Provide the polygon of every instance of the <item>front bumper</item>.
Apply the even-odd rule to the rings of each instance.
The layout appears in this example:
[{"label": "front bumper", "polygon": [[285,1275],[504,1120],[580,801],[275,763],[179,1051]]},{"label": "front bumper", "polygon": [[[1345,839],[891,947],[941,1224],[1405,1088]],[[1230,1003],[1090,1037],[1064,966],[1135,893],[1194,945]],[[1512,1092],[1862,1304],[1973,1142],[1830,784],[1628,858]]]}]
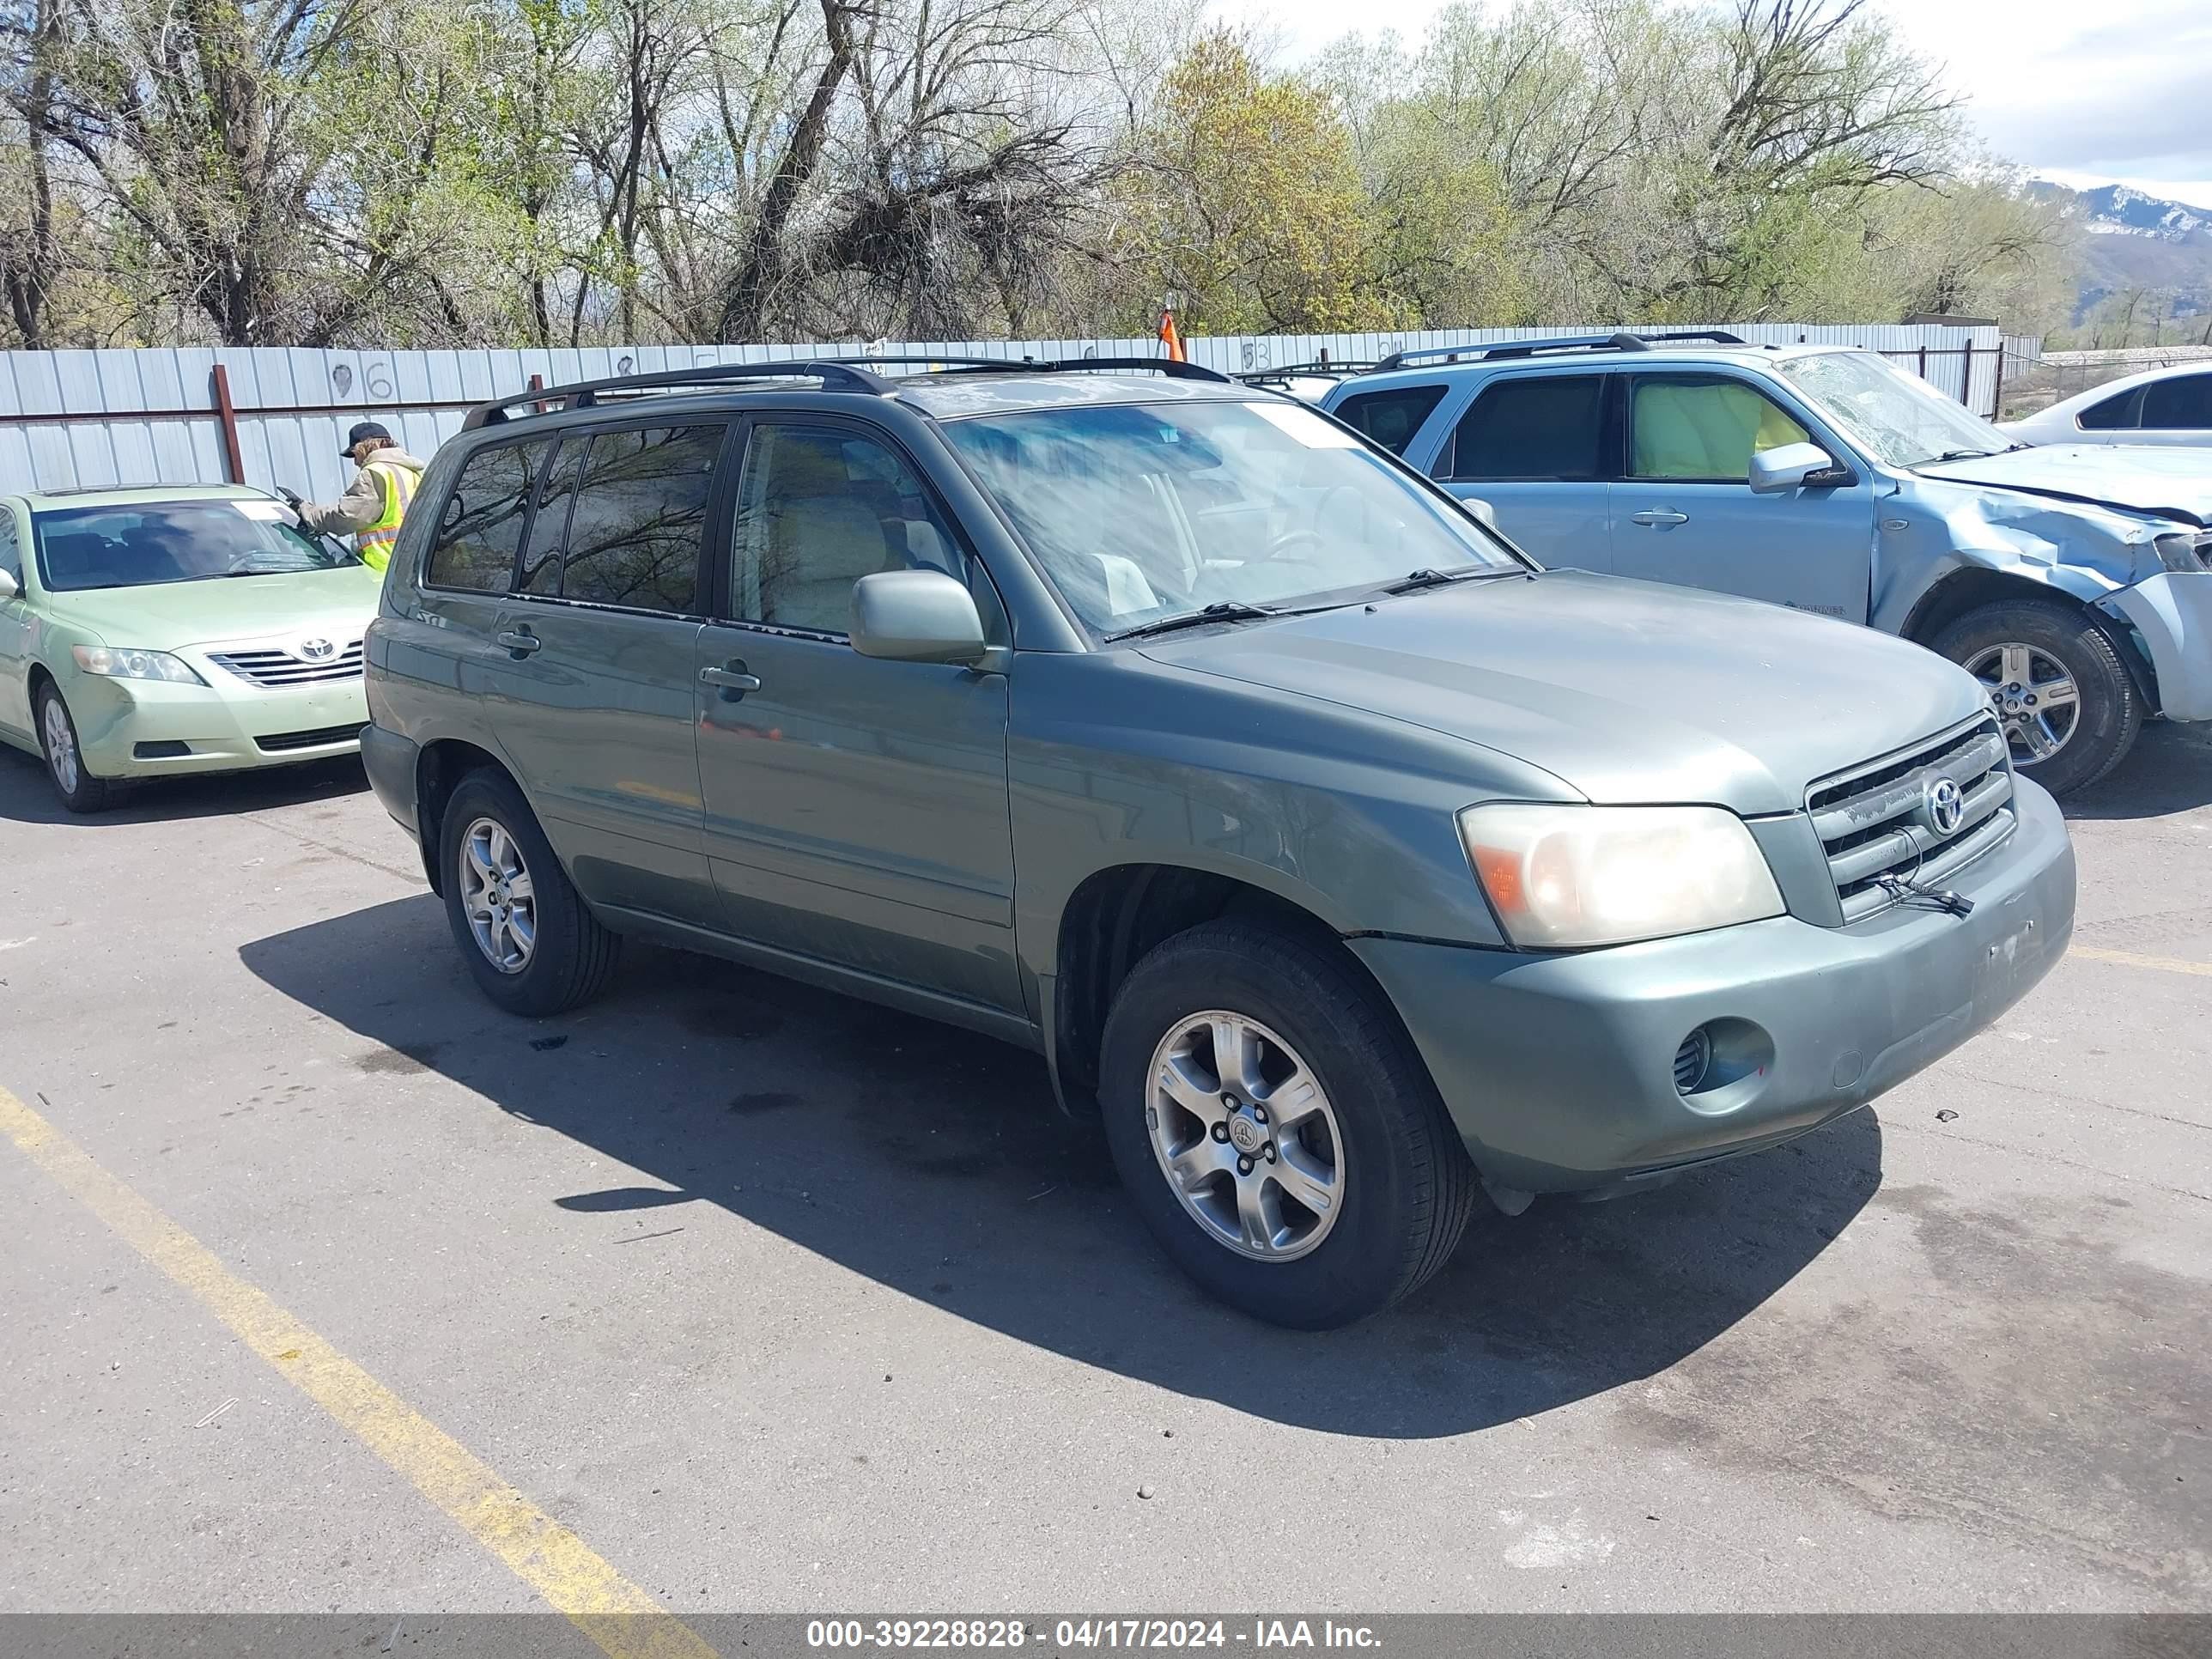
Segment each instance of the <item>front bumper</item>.
[{"label": "front bumper", "polygon": [[2155,673],[2160,714],[2178,721],[2212,721],[2212,573],[2168,572],[2106,596],[2101,605],[2123,617],[2142,640]]},{"label": "front bumper", "polygon": [[295,763],[356,752],[368,714],[360,679],[297,689],[232,688],[116,679],[78,673],[62,686],[87,767],[97,778],[118,779],[240,770]]},{"label": "front bumper", "polygon": [[[2062,817],[2047,793],[2025,780],[2017,786],[2018,829],[2002,847],[1962,871],[1951,886],[1975,902],[1969,917],[1899,906],[1846,927],[1823,927],[1789,916],[1681,938],[1581,953],[1541,956],[1373,937],[1349,941],[1398,1008],[1480,1171],[1493,1184],[1529,1191],[1573,1191],[1621,1186],[1681,1166],[1777,1144],[1865,1103],[1990,1024],[2040,979],[2063,952],[2075,921],[2075,860]],[[1714,1085],[1685,1097],[1675,1086],[1674,1056],[1689,1033],[1710,1026],[1717,1034]]]}]

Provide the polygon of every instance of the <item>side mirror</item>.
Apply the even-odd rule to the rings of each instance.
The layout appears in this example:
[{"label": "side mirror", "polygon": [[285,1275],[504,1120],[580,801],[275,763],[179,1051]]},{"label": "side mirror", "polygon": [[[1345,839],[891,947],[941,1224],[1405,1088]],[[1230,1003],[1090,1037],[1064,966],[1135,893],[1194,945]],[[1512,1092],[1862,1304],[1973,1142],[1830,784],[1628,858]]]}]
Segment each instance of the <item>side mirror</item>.
[{"label": "side mirror", "polygon": [[1492,504],[1484,500],[1470,497],[1458,497],[1460,507],[1493,532],[1498,528]]},{"label": "side mirror", "polygon": [[892,660],[951,664],[974,663],[987,649],[980,614],[972,596],[960,581],[938,570],[909,569],[873,573],[857,579],[851,592],[849,637],[853,648],[861,655]]},{"label": "side mirror", "polygon": [[1753,494],[1780,494],[1803,487],[1826,488],[1855,483],[1854,476],[1818,445],[1802,441],[1754,453],[1749,463],[1748,486]]},{"label": "side mirror", "polygon": [[0,603],[17,597],[21,591],[20,584],[12,574],[4,569],[0,569]]}]

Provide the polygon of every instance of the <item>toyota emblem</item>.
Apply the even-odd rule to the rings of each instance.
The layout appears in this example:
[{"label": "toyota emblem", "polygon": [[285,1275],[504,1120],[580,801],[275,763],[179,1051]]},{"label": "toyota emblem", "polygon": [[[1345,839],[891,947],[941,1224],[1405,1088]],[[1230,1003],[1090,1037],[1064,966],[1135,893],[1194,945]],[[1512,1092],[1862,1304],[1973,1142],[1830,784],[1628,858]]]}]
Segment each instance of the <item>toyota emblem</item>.
[{"label": "toyota emblem", "polygon": [[323,638],[311,638],[303,641],[299,647],[301,657],[310,661],[322,661],[335,655],[336,647],[332,641]]},{"label": "toyota emblem", "polygon": [[1951,778],[1944,777],[1931,781],[1925,789],[1925,804],[1929,825],[1939,836],[1947,838],[1957,833],[1963,819],[1965,801],[1960,786]]}]

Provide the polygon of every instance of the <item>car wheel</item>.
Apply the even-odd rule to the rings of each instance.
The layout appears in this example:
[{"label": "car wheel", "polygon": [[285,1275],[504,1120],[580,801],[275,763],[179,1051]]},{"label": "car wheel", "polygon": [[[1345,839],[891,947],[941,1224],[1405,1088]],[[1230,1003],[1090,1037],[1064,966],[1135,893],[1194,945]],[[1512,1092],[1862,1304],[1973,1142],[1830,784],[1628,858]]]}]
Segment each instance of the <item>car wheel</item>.
[{"label": "car wheel", "polygon": [[72,719],[59,692],[51,684],[40,685],[37,698],[38,732],[49,776],[64,807],[74,813],[91,814],[101,811],[111,804],[112,793],[108,781],[94,776],[88,770]]},{"label": "car wheel", "polygon": [[2142,696],[2110,635],[2085,613],[2057,604],[2033,600],[2007,600],[1979,607],[1954,621],[1934,642],[1936,651],[1963,665],[1980,680],[2006,734],[2016,768],[2058,794],[2097,782],[2119,763],[2134,744],[2145,714]]},{"label": "car wheel", "polygon": [[1163,943],[1139,962],[1116,994],[1104,1034],[1101,1073],[1104,1130],[1119,1172],[1146,1225],[1180,1267],[1212,1296],[1267,1322],[1308,1330],[1339,1328],[1377,1312],[1413,1291],[1449,1259],[1469,1218],[1475,1172],[1424,1066],[1380,994],[1334,950],[1265,923],[1226,919],[1202,925]]},{"label": "car wheel", "polygon": [[562,870],[533,814],[512,781],[495,773],[480,770],[462,780],[447,804],[439,834],[446,906],[453,934],[477,982],[489,1000],[511,1012],[538,1018],[559,1013],[592,999],[605,988],[615,969],[621,939],[592,915]]}]

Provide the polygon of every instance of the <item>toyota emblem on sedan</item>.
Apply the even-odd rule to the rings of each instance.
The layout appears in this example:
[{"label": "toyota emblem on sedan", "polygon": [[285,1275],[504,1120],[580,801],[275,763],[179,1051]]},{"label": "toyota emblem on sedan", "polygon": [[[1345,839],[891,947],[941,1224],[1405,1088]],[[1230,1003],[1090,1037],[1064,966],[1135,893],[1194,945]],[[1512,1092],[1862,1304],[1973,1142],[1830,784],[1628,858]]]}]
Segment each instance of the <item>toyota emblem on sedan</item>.
[{"label": "toyota emblem on sedan", "polygon": [[332,641],[323,638],[310,638],[301,642],[300,653],[303,659],[312,661],[320,661],[334,656],[336,647]]},{"label": "toyota emblem on sedan", "polygon": [[1944,777],[1931,781],[1925,790],[1926,810],[1930,826],[1938,836],[1948,838],[1957,832],[1962,822],[1965,805],[1962,788],[1954,779]]}]

